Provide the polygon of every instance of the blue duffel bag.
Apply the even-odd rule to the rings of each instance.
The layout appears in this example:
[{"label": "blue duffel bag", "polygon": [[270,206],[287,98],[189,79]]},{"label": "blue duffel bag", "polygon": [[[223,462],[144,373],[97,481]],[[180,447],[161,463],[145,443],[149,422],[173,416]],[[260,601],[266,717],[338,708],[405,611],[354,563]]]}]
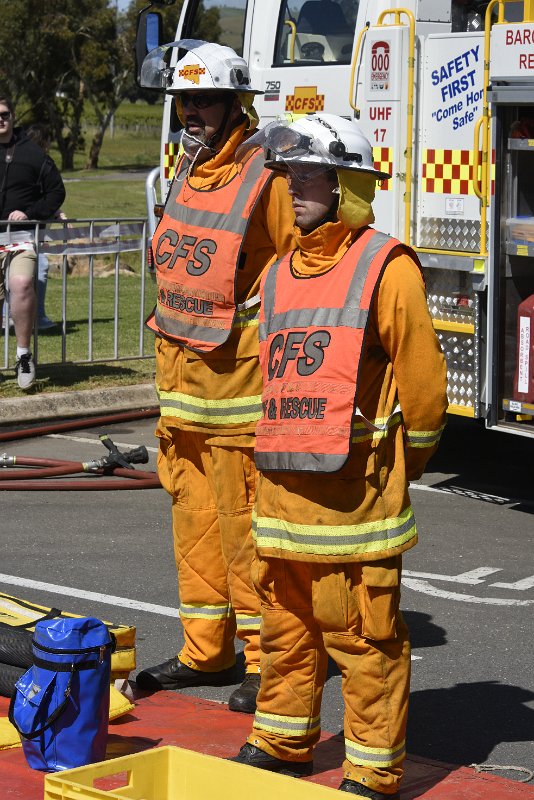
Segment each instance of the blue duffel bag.
[{"label": "blue duffel bag", "polygon": [[9,718],[21,736],[24,753],[29,764],[33,769],[56,771],[72,768],[103,760],[106,749],[109,712],[109,690],[113,639],[104,623],[97,619],[89,618],[64,618],[37,622],[32,640],[33,666],[17,681],[10,705]]}]

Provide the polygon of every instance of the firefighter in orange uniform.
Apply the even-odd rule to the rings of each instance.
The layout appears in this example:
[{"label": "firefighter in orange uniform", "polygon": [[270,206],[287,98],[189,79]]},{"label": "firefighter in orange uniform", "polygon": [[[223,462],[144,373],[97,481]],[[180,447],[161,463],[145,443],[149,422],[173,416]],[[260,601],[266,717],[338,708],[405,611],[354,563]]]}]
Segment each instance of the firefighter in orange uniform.
[{"label": "firefighter in orange uniform", "polygon": [[344,778],[339,789],[368,799],[397,797],[403,769],[409,689],[410,651],[408,632],[399,609],[402,553],[417,544],[417,533],[407,483],[419,477],[439,441],[447,409],[445,363],[428,312],[422,275],[415,252],[369,226],[374,220],[371,206],[377,179],[390,177],[374,169],[370,145],[355,122],[320,112],[290,124],[272,123],[261,133],[273,169],[285,171],[297,221],[297,249],[272,266],[261,283],[260,356],[264,380],[262,421],[257,425],[255,458],[260,474],[252,523],[257,553],[253,576],[261,602],[261,684],[252,732],[234,761],[297,777],[312,773],[313,748],[320,736],[320,707],[329,654],[336,662],[342,674],[345,747]]},{"label": "firefighter in orange uniform", "polygon": [[[146,85],[159,85],[175,96],[176,110],[184,125],[183,151],[152,245],[157,272],[157,305],[147,324],[156,334],[156,381],[160,402],[158,473],[164,487],[172,496],[174,549],[178,573],[181,617],[185,642],[178,655],[137,674],[138,687],[151,690],[236,683],[234,636],[244,642],[245,680],[230,696],[229,708],[253,714],[259,683],[259,643],[260,609],[250,575],[254,550],[251,534],[251,518],[257,476],[253,456],[255,426],[261,415],[261,374],[258,357],[259,284],[265,268],[294,246],[292,209],[285,179],[265,169],[262,147],[246,150],[242,161],[238,151],[257,126],[247,63],[230,48],[196,40],[183,40],[152,51],[143,62],[141,81]],[[174,70],[168,65],[172,47],[180,48]]]}]

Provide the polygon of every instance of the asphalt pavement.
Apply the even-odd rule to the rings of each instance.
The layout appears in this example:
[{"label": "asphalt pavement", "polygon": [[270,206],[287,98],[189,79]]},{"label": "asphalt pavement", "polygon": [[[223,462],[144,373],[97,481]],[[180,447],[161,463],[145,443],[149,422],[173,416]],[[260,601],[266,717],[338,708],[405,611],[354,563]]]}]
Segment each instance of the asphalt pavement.
[{"label": "asphalt pavement", "polygon": [[[412,686],[407,752],[432,760],[461,765],[480,764],[497,767],[495,774],[515,781],[534,770],[534,558],[534,498],[532,488],[534,443],[529,439],[488,431],[474,422],[451,417],[439,449],[423,479],[410,488],[420,534],[420,544],[405,555],[402,606],[413,637]],[[161,488],[140,490],[0,491],[3,549],[0,571],[0,590],[36,602],[137,627],[138,670],[174,655],[183,641],[177,616],[178,598],[173,554],[169,498]],[[2,433],[34,422],[12,420],[0,428],[0,454],[85,461],[106,455],[98,435],[105,431],[122,450],[145,444],[150,462],[138,469],[154,470],[156,461],[155,417],[2,443]],[[343,709],[339,675],[333,666],[324,693],[322,728],[335,733],[341,730]],[[185,693],[225,703],[234,686],[190,690]],[[85,413],[92,412],[86,399]]]}]

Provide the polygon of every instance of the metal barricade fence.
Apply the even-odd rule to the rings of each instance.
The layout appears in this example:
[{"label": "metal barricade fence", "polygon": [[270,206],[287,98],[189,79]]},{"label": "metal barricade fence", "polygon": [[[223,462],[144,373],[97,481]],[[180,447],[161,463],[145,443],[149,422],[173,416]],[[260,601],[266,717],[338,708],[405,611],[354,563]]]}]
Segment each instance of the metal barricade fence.
[{"label": "metal barricade fence", "polygon": [[[38,256],[47,256],[51,268],[46,296],[47,305],[54,304],[54,316],[58,323],[53,335],[38,333],[36,324],[33,342],[34,357],[41,364],[81,364],[150,358],[154,356],[153,335],[145,327],[144,322],[155,301],[156,290],[152,281],[147,279],[147,252],[148,224],[146,219],[135,218],[54,220],[47,223],[28,221],[22,230],[21,223],[0,222],[0,258],[21,250],[33,249]],[[4,304],[4,331],[3,364],[0,358],[0,370],[14,366],[14,331],[9,325],[9,272],[8,268],[6,300]],[[132,263],[124,264],[125,257]],[[61,280],[59,292],[57,277]]]}]

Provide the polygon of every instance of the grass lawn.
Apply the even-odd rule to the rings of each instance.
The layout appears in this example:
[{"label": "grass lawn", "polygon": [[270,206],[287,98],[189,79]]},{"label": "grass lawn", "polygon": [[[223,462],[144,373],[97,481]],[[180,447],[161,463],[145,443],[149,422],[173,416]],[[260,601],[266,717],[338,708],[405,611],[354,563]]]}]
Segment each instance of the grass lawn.
[{"label": "grass lawn", "polygon": [[77,365],[70,363],[54,366],[50,365],[38,366],[36,382],[29,392],[21,392],[12,371],[0,373],[3,377],[0,383],[0,398],[10,398],[43,393],[94,389],[98,388],[154,382],[154,359],[147,360],[128,360],[110,363],[97,363]]},{"label": "grass lawn", "polygon": [[[63,340],[61,327],[39,334],[37,380],[31,391],[35,393],[64,391],[149,382],[154,381],[153,335],[140,321],[141,278],[135,254],[122,254],[130,257],[131,264],[136,271],[132,274],[119,274],[118,326],[115,331],[115,276],[94,278],[92,314],[93,324],[91,337],[89,322],[89,302],[90,294],[88,277],[68,276],[67,287],[65,354],[66,363],[62,363]],[[54,320],[61,320],[62,296],[62,282],[60,278],[49,277],[46,298],[47,315]],[[21,396],[14,373],[11,369],[4,372],[0,387],[0,397]],[[145,283],[143,323],[155,303],[155,285],[149,278]],[[15,364],[15,339],[10,335],[10,364]],[[115,361],[115,347],[119,360]],[[91,357],[92,363],[73,363],[88,362]]]},{"label": "grass lawn", "polygon": [[127,180],[119,180],[102,176],[91,178],[85,175],[75,179],[69,178],[67,173],[64,177],[66,192],[66,199],[62,207],[65,214],[72,219],[118,218],[145,218],[147,214],[145,192],[145,180],[141,176]]},{"label": "grass lawn", "polygon": [[[124,102],[116,113],[114,129],[106,132],[99,159],[99,169],[88,171],[84,169],[93,132],[90,115],[84,124],[85,148],[74,155],[75,170],[62,173],[67,194],[63,209],[70,218],[135,217],[146,217],[145,179],[143,174],[158,166],[160,154],[160,135],[163,106]],[[60,168],[61,162],[58,151],[52,147],[49,153]],[[116,173],[122,173],[119,180]]]}]

